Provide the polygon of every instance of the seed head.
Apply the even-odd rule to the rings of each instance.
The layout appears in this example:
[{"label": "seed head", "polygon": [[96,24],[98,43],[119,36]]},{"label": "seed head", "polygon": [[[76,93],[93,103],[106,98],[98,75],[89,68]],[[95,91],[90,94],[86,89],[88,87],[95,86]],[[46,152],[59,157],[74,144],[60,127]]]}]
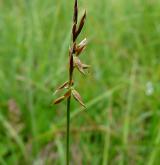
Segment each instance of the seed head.
[{"label": "seed head", "polygon": [[75,67],[81,74],[85,75],[85,69],[88,69],[90,66],[86,64],[83,64],[79,58],[79,55],[83,52],[86,47],[87,43],[87,39],[86,38],[82,40],[78,45],[77,43],[77,39],[81,32],[84,26],[86,18],[86,10],[81,18],[78,26],[78,2],[79,1],[75,0],[74,9],[73,19],[72,34],[72,45],[70,49],[69,47],[69,81],[67,81],[59,87],[57,88],[56,93],[59,91],[63,89],[67,89],[67,91],[65,94],[54,101],[54,104],[57,104],[61,102],[72,95],[75,100],[78,101],[85,109],[85,106],[80,95],[74,88],[73,78],[73,74]]}]

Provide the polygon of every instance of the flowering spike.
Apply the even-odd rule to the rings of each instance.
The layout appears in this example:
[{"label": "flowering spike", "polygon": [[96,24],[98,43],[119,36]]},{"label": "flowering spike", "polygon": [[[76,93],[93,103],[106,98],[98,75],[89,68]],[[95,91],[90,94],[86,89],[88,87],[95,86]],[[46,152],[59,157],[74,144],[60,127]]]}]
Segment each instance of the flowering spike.
[{"label": "flowering spike", "polygon": [[63,88],[67,88],[68,90],[65,94],[54,101],[54,104],[57,104],[61,102],[67,98],[67,127],[66,146],[66,164],[68,165],[70,161],[69,147],[70,137],[69,139],[70,131],[70,107],[71,95],[73,96],[75,100],[79,102],[82,106],[86,108],[79,93],[75,90],[73,86],[75,84],[71,83],[73,82],[73,77],[74,69],[76,68],[83,74],[85,74],[84,69],[87,69],[89,66],[85,64],[82,63],[78,57],[86,47],[86,39],[84,39],[81,43],[77,45],[77,38],[80,34],[83,28],[85,22],[86,16],[86,12],[85,10],[84,14],[81,19],[79,25],[77,25],[78,19],[78,0],[75,0],[74,9],[73,21],[72,32],[72,44],[70,48],[69,49],[69,65],[68,69],[69,75],[69,80],[60,86],[57,91],[63,89]]},{"label": "flowering spike", "polygon": [[67,81],[59,87],[58,88],[55,93],[56,93],[61,90],[67,88],[68,90],[65,94],[54,101],[55,104],[57,104],[61,102],[65,99],[68,98],[68,102],[69,102],[71,94],[72,92],[72,94],[77,101],[83,106],[85,107],[80,95],[76,90],[73,90],[73,84],[74,86],[73,79],[73,73],[75,68],[79,70],[78,71],[84,75],[85,75],[85,69],[88,69],[90,66],[81,62],[81,61],[79,58],[79,56],[83,51],[86,47],[87,43],[87,39],[85,37],[78,45],[77,42],[77,38],[80,34],[84,26],[85,21],[86,17],[86,10],[84,13],[82,17],[79,22],[79,26],[78,23],[78,0],[75,0],[74,7],[73,21],[72,32],[72,44],[70,48],[69,49],[69,69],[68,67],[69,75],[69,80]]}]

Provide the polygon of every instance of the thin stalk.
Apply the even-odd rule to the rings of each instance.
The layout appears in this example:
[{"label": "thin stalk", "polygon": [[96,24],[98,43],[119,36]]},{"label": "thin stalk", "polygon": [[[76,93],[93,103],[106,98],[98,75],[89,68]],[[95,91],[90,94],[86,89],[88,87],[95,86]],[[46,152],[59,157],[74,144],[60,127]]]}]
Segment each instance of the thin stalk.
[{"label": "thin stalk", "polygon": [[67,129],[66,133],[67,131],[66,144],[66,165],[69,165],[70,155],[69,151],[70,149],[69,150],[70,142],[70,105],[71,97],[68,97],[67,102]]},{"label": "thin stalk", "polygon": [[[70,151],[69,153],[70,149],[70,109],[71,95],[67,98],[67,128],[66,133],[67,131],[66,140],[66,165],[69,165],[70,157]],[[70,65],[69,70],[69,89],[71,89],[72,85],[73,69],[74,69],[73,66],[73,52],[70,52],[69,50],[69,65],[70,63],[69,67]]]},{"label": "thin stalk", "polygon": [[78,20],[78,4],[77,0],[75,0],[74,9],[73,23],[72,32],[72,45],[70,49],[69,50],[69,73],[69,78],[67,82],[66,82],[57,89],[56,92],[61,90],[67,88],[68,90],[65,94],[54,101],[54,104],[57,104],[61,102],[66,99],[67,99],[67,119],[66,138],[66,165],[69,165],[70,161],[70,120],[70,109],[71,95],[73,95],[73,98],[77,101],[85,108],[86,108],[79,93],[75,90],[73,80],[73,72],[76,67],[81,74],[85,74],[85,72],[84,70],[89,68],[89,65],[82,63],[80,59],[79,60],[79,56],[85,48],[87,43],[87,42],[86,38],[82,40],[78,45],[77,42],[77,38],[80,34],[84,25],[86,17],[86,10],[84,13],[80,21],[79,25],[77,24]]}]

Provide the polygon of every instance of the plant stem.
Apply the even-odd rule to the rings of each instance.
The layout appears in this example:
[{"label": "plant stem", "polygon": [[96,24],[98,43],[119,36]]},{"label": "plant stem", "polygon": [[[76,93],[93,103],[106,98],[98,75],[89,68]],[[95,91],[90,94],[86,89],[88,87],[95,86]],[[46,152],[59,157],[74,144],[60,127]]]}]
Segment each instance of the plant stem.
[{"label": "plant stem", "polygon": [[67,130],[66,145],[66,165],[69,165],[70,157],[69,151],[69,147],[70,143],[69,145],[70,141],[70,105],[71,97],[72,96],[68,97],[67,102]]}]

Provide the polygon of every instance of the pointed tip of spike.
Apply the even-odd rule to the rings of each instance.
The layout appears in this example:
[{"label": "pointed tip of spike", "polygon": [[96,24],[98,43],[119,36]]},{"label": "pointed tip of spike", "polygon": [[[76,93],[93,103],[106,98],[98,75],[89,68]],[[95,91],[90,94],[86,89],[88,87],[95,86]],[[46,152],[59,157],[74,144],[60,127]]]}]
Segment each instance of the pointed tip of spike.
[{"label": "pointed tip of spike", "polygon": [[86,18],[87,13],[86,9],[85,8],[84,15]]},{"label": "pointed tip of spike", "polygon": [[78,2],[79,1],[75,0],[74,8],[74,12],[73,21],[76,25],[77,24],[78,18]]}]

